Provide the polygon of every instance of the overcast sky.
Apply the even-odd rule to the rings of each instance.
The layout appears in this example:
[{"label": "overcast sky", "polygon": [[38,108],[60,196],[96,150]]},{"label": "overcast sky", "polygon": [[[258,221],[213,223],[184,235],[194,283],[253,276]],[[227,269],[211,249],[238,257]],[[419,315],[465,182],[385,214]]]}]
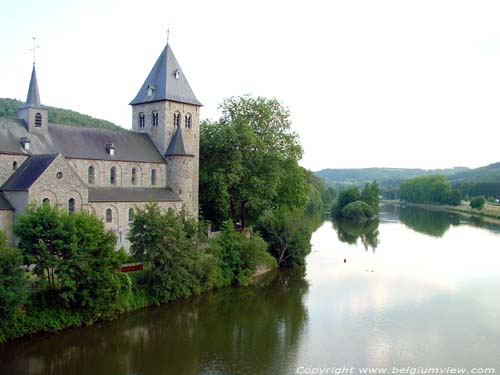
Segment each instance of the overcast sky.
[{"label": "overcast sky", "polygon": [[32,65],[32,35],[38,38],[37,72],[42,104],[71,109],[131,128],[131,109],[128,103],[133,99],[166,43],[166,30],[170,23],[170,44],[194,92],[203,104],[202,118],[218,118],[217,105],[226,97],[245,94],[275,97],[291,110],[294,130],[299,134],[305,152],[302,164],[309,169],[373,167],[411,167],[432,168],[458,166],[476,167],[500,160],[500,1],[383,0],[303,1],[206,1],[30,0],[2,1],[0,16],[0,96],[25,100]]}]

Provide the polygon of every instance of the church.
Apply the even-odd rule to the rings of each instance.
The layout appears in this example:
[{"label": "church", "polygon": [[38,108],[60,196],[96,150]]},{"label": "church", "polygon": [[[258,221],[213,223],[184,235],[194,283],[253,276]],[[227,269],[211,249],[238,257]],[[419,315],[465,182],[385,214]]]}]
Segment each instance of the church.
[{"label": "church", "polygon": [[107,229],[114,231],[117,236],[117,247],[131,248],[128,239],[129,223],[133,220],[135,210],[151,201],[155,202],[163,209],[173,208],[179,210],[184,207],[189,214],[197,218],[198,212],[199,122],[201,104],[196,98],[168,42],[136,96],[130,103],[132,107],[132,130],[115,131],[104,129],[79,127],[48,123],[48,110],[41,104],[34,63],[25,105],[18,109],[17,119],[0,118],[0,228],[5,232],[10,243],[16,242],[11,227],[29,203],[52,205],[68,211],[85,210],[102,219]]}]

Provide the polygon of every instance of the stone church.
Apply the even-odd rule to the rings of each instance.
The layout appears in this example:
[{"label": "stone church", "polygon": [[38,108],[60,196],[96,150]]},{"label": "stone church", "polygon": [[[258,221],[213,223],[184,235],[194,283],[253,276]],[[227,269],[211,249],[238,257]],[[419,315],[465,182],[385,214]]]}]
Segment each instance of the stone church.
[{"label": "stone church", "polygon": [[136,209],[151,201],[157,202],[161,208],[185,209],[194,217],[198,217],[199,124],[200,103],[195,96],[168,42],[136,96],[130,103],[132,107],[132,131],[118,131],[53,124],[48,122],[48,111],[41,103],[35,68],[33,67],[26,103],[18,111],[18,119],[0,118],[0,229],[6,232],[9,242],[14,243],[12,225],[30,203],[53,205],[71,212],[82,209],[91,212],[103,220],[107,229],[114,231],[117,236],[117,246],[129,249],[128,230]]}]

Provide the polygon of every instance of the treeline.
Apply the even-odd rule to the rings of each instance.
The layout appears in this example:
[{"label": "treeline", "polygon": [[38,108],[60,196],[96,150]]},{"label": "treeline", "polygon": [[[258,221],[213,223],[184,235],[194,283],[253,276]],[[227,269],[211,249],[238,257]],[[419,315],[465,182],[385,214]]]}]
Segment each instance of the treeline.
[{"label": "treeline", "polygon": [[262,234],[269,246],[269,250],[276,258],[280,265],[302,265],[310,249],[310,237],[314,227],[307,214],[322,213],[334,197],[334,189],[328,189],[320,179],[298,164],[303,152],[297,134],[292,131],[289,111],[275,99],[244,96],[226,99],[220,106],[222,116],[218,121],[206,121],[201,125],[200,148],[200,206],[203,218],[211,223],[214,229],[219,229],[230,221],[243,230],[252,227]]},{"label": "treeline", "polygon": [[408,202],[417,203],[427,203],[457,205],[461,204],[461,195],[460,191],[453,189],[450,182],[443,175],[433,175],[429,176],[422,176],[413,178],[406,181],[400,186],[400,199]]},{"label": "treeline", "polygon": [[[86,127],[97,128],[101,128],[113,130],[120,130],[125,131],[127,130],[109,121],[95,118],[75,111],[53,107],[45,106],[48,110],[48,121],[51,123],[66,125]],[[0,98],[0,117],[17,118],[17,110],[25,104],[23,102],[15,99],[4,98]]]},{"label": "treeline", "polygon": [[459,191],[464,198],[478,196],[484,196],[488,198],[496,198],[500,197],[500,182],[479,182],[468,181],[464,182],[452,183],[453,188]]}]

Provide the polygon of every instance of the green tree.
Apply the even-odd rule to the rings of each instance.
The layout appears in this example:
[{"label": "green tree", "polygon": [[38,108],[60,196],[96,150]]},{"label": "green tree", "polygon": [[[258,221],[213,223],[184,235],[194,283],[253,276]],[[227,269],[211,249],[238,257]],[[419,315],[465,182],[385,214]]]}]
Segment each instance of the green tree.
[{"label": "green tree", "polygon": [[119,269],[126,259],[126,255],[115,250],[116,238],[114,233],[105,229],[103,222],[94,215],[82,211],[72,214],[61,213],[61,217],[67,229],[68,237],[64,239],[67,245],[66,250],[62,255],[58,271],[56,275],[60,285],[59,294],[66,306],[95,312],[108,311],[110,306],[118,301],[120,297],[128,295],[131,289],[131,281],[128,275],[121,273]]},{"label": "green tree", "polygon": [[128,236],[132,244],[131,249],[135,256],[144,259],[149,263],[151,270],[148,288],[152,296],[159,302],[164,302],[186,297],[194,293],[199,293],[202,289],[198,280],[196,264],[198,258],[197,241],[197,224],[194,219],[189,218],[184,210],[177,214],[173,209],[162,211],[156,203],[150,203],[143,209],[139,208],[136,213]]},{"label": "green tree", "polygon": [[312,232],[302,211],[297,209],[293,210],[286,208],[281,208],[274,211],[268,211],[262,215],[257,224],[257,228],[261,233],[265,241],[269,244],[271,253],[276,259],[279,266],[292,266],[305,264],[305,257],[310,251],[311,246],[310,241]]},{"label": "green tree", "polygon": [[461,194],[459,190],[453,189],[451,192],[447,202],[448,204],[453,206],[457,206],[461,204]]},{"label": "green tree", "polygon": [[19,239],[18,245],[22,252],[24,257],[24,262],[27,266],[34,265],[33,272],[37,277],[37,283],[40,288],[46,288],[51,292],[56,292],[59,288],[59,280],[56,275],[60,268],[63,256],[69,250],[67,241],[70,236],[68,229],[64,222],[62,213],[56,208],[47,205],[37,206],[32,205],[27,208],[17,224],[14,227],[14,232]]},{"label": "green tree", "polygon": [[486,198],[485,200],[484,196],[475,196],[477,197],[473,197],[470,202],[470,207],[474,209],[481,210],[483,209],[486,202]]},{"label": "green tree", "polygon": [[308,173],[297,164],[302,155],[302,150],[297,136],[292,130],[288,111],[276,99],[256,98],[244,96],[226,99],[220,107],[223,116],[217,123],[202,123],[200,138],[200,205],[204,217],[218,227],[230,219],[235,223],[241,223],[243,227],[255,223],[263,211],[283,206],[294,207],[302,207],[307,203],[309,195]]},{"label": "green tree", "polygon": [[368,205],[374,213],[379,211],[380,195],[381,191],[379,186],[377,182],[375,181],[366,184],[361,194],[360,199]]},{"label": "green tree", "polygon": [[359,191],[357,187],[351,187],[353,188],[346,189],[339,192],[337,199],[332,208],[332,215],[335,217],[340,217],[343,209],[346,206],[350,203],[360,200],[360,196]]},{"label": "green tree", "polygon": [[376,212],[365,202],[360,200],[358,201],[352,202],[347,205],[342,209],[341,214],[342,218],[350,220],[361,221],[365,221],[374,217]]},{"label": "green tree", "polygon": [[21,269],[22,263],[22,257],[19,250],[7,247],[5,235],[0,229],[0,325],[5,322],[8,322],[12,315],[24,301],[27,293],[25,276],[25,272]]},{"label": "green tree", "polygon": [[37,277],[37,282],[40,287],[48,289],[48,293],[54,298],[53,302],[69,307],[93,312],[106,311],[117,301],[120,296],[129,292],[130,288],[130,281],[127,275],[121,274],[118,269],[123,261],[122,255],[115,250],[116,236],[111,232],[105,230],[103,222],[93,215],[83,212],[79,212],[71,214],[48,205],[37,206],[31,205],[27,209],[13,229],[19,238],[19,248],[23,251],[25,265],[34,265],[33,271]]},{"label": "green tree", "polygon": [[429,175],[427,176],[420,176],[404,181],[400,188],[400,198],[406,201],[417,203],[426,203],[447,204],[452,194],[452,190],[451,185],[443,175]]}]

